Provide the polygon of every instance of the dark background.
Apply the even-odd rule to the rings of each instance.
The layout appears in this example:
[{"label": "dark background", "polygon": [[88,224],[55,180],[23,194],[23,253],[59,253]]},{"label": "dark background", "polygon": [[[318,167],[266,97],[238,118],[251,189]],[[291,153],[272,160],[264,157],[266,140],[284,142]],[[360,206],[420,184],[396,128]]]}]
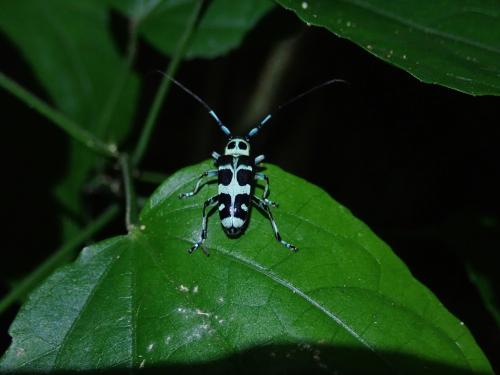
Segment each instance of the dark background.
[{"label": "dark background", "polygon": [[[374,230],[406,263],[415,277],[431,289],[448,309],[467,325],[495,368],[500,371],[500,335],[496,325],[466,273],[469,266],[489,278],[497,297],[500,284],[498,273],[500,185],[500,160],[498,122],[499,98],[473,97],[443,87],[421,83],[407,73],[376,58],[349,41],[338,38],[326,30],[306,26],[290,13],[276,8],[248,34],[240,48],[214,60],[193,60],[182,64],[177,78],[208,102],[228,126],[237,133],[295,95],[331,78],[341,78],[350,82],[323,88],[280,111],[253,142],[254,153],[265,153],[267,160],[322,187]],[[6,293],[14,281],[36,266],[60,245],[60,229],[54,213],[58,210],[50,190],[64,175],[67,152],[66,136],[46,120],[4,91],[0,91],[0,105],[3,121],[1,142],[3,214],[4,218],[0,294]],[[213,150],[221,151],[226,140],[202,106],[174,86],[167,97],[142,168],[169,174],[182,167],[207,159]],[[126,145],[133,147],[161,77],[155,70],[164,68],[169,60],[141,40],[135,69],[144,79],[134,131]],[[4,36],[0,34],[0,69],[46,100],[50,101],[17,50]],[[115,197],[105,191],[89,192],[84,188],[89,213],[98,212]],[[18,305],[0,317],[0,354],[10,342],[7,330],[17,311]],[[126,21],[115,13],[110,24],[118,46],[123,49]],[[122,217],[95,240],[124,232]],[[138,191],[149,196],[154,186],[139,183]],[[118,177],[110,167],[109,176]]]}]

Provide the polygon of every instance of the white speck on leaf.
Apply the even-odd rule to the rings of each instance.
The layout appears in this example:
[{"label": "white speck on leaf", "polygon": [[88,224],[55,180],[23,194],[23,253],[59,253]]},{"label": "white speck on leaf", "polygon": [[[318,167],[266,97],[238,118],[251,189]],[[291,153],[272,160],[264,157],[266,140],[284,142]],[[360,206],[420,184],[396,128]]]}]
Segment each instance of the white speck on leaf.
[{"label": "white speck on leaf", "polygon": [[303,3],[302,1],[301,7],[302,5],[302,9],[304,9],[304,10],[308,8],[308,3],[304,1]]},{"label": "white speck on leaf", "polygon": [[196,309],[196,314],[205,316],[209,317],[210,315],[210,313],[205,312],[199,309]]},{"label": "white speck on leaf", "polygon": [[19,348],[16,348],[16,357],[20,357],[24,355],[25,355],[25,349],[21,347],[17,347]]},{"label": "white speck on leaf", "polygon": [[185,293],[188,292],[189,292],[189,288],[188,287],[181,284],[180,286],[179,284],[178,290]]},{"label": "white speck on leaf", "polygon": [[143,231],[146,229],[146,225],[142,224],[141,226],[140,224],[140,230]]},{"label": "white speck on leaf", "polygon": [[154,343],[152,343],[148,345],[147,350],[149,352],[151,352],[152,351],[154,347]]},{"label": "white speck on leaf", "polygon": [[146,360],[144,359],[143,359],[140,364],[139,367],[140,368],[144,368]]},{"label": "white speck on leaf", "polygon": [[198,285],[195,285],[193,288],[192,292],[195,294],[198,293],[199,289]]}]

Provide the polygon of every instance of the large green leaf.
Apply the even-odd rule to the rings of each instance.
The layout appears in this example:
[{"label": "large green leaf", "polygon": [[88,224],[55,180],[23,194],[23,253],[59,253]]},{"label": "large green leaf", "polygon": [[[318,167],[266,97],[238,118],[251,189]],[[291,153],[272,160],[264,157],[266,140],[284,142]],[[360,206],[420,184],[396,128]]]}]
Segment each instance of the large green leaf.
[{"label": "large green leaf", "polygon": [[[240,44],[244,36],[257,22],[262,16],[274,6],[272,0],[214,0],[210,4],[193,37],[186,54],[187,59],[197,57],[212,58],[228,52]],[[182,34],[194,6],[200,0],[156,0],[147,2],[136,0],[107,0],[139,24],[139,33],[145,37],[150,43],[167,55],[172,55],[177,47],[177,42]]]},{"label": "large green leaf", "polygon": [[415,280],[402,262],[362,223],[320,189],[273,166],[267,170],[272,182],[272,197],[282,205],[273,211],[284,238],[300,246],[300,252],[292,253],[275,241],[268,221],[257,211],[253,211],[250,224],[245,234],[238,239],[229,239],[223,232],[216,215],[211,218],[206,246],[211,255],[207,257],[200,251],[190,255],[185,251],[200,235],[201,208],[204,200],[215,193],[215,185],[208,184],[196,197],[179,201],[178,194],[192,188],[197,176],[212,165],[206,162],[178,172],[160,186],[147,203],[141,215],[141,227],[124,236],[114,238],[85,249],[76,262],[61,269],[33,293],[10,328],[13,342],[0,363],[2,370],[75,369],[185,365],[219,359],[260,345],[264,346],[214,364],[234,369],[244,363],[248,371],[262,366],[270,372],[276,366],[294,369],[301,365],[345,372],[364,371],[371,373],[455,373],[459,372],[492,373],[489,364],[466,327],[446,310],[432,293]]},{"label": "large green leaf", "polygon": [[276,0],[283,6],[294,11],[301,19],[310,24],[324,27],[342,37],[349,39],[380,58],[405,70],[425,82],[439,84],[474,95],[483,95],[487,94],[500,95],[500,5],[499,1],[481,0],[470,1],[466,0],[400,1],[376,0]]},{"label": "large green leaf", "polygon": [[[128,132],[135,106],[138,83],[137,78],[129,73],[125,61],[118,53],[111,38],[108,11],[106,4],[100,0],[78,1],[54,0],[49,1],[37,0],[24,0],[22,1],[2,1],[0,15],[0,28],[19,48],[52,101],[54,106],[73,120],[105,141],[119,143]],[[63,206],[76,215],[82,212],[80,198],[82,186],[89,172],[96,163],[96,156],[75,141],[71,141],[69,150],[67,175],[56,188],[56,193]],[[72,226],[68,216],[66,217],[67,230]]]}]

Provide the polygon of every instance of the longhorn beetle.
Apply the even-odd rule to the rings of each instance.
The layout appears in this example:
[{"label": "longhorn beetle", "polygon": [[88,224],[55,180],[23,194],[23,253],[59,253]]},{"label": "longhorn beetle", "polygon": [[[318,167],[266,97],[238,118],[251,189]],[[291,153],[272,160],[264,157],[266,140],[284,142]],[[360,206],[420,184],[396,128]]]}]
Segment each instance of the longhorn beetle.
[{"label": "longhorn beetle", "polygon": [[[194,196],[200,189],[202,180],[207,177],[218,177],[218,193],[204,202],[202,213],[202,221],[201,238],[187,251],[191,253],[201,246],[205,254],[209,255],[202,245],[207,237],[207,225],[208,217],[207,208],[217,205],[221,222],[225,233],[231,237],[238,236],[246,227],[251,206],[254,205],[266,213],[271,224],[276,240],[289,249],[295,252],[299,249],[292,244],[282,239],[276,223],[271,212],[271,208],[279,205],[269,199],[269,180],[268,176],[256,170],[264,159],[264,155],[260,155],[254,158],[250,157],[250,139],[257,134],[260,130],[272,117],[273,113],[267,115],[244,137],[233,136],[229,129],[225,126],[213,110],[201,98],[175,79],[162,73],[169,79],[206,108],[228,139],[223,156],[214,151],[212,157],[217,168],[206,171],[199,176],[193,190],[179,195],[180,199]],[[332,79],[314,87],[300,94],[277,108],[275,112],[304,96],[324,86],[337,82],[347,82],[340,79]],[[253,194],[256,179],[264,181],[265,185],[262,198]]]}]

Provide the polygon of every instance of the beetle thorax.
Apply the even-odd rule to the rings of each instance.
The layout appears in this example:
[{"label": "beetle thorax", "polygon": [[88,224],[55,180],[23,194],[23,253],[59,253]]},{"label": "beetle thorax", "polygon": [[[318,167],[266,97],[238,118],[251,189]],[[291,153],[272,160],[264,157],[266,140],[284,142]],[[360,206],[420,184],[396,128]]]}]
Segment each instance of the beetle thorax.
[{"label": "beetle thorax", "polygon": [[250,152],[250,145],[248,141],[242,138],[234,138],[230,139],[225,148],[224,155],[233,156],[249,156]]}]

